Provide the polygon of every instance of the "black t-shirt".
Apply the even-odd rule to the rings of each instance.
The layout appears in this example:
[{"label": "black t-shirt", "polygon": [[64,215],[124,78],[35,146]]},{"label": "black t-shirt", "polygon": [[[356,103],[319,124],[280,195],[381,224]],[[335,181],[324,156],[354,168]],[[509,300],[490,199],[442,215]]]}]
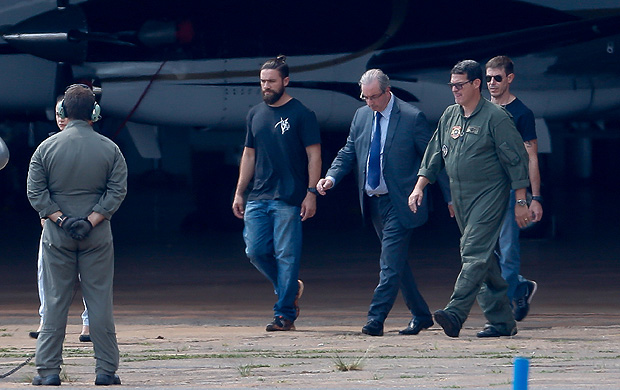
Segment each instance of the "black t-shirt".
[{"label": "black t-shirt", "polygon": [[245,146],[255,149],[255,167],[252,190],[248,196],[248,200],[281,200],[291,205],[300,206],[307,193],[308,179],[308,162],[305,147],[320,143],[320,133],[318,124],[315,114],[306,107],[298,100],[294,98],[282,106],[278,107],[272,107],[263,102],[250,109],[247,118],[247,132]]},{"label": "black t-shirt", "polygon": [[525,142],[537,139],[534,116],[532,111],[517,98],[509,104],[505,106],[512,116],[516,127]]}]

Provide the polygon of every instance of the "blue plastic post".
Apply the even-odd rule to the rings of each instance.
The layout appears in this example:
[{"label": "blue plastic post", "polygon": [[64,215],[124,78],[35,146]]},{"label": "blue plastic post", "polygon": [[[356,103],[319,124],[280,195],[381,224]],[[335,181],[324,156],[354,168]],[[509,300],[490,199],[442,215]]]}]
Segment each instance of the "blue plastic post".
[{"label": "blue plastic post", "polygon": [[514,363],[514,373],[513,390],[528,390],[528,381],[529,361],[527,358],[517,357]]}]

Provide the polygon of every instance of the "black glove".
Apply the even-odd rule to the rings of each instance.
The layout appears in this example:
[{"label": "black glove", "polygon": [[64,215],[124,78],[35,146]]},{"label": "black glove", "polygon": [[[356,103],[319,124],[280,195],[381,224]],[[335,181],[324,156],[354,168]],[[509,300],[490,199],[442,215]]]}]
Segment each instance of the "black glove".
[{"label": "black glove", "polygon": [[82,240],[86,238],[92,229],[93,227],[89,220],[86,218],[69,217],[62,223],[62,227],[74,240]]}]

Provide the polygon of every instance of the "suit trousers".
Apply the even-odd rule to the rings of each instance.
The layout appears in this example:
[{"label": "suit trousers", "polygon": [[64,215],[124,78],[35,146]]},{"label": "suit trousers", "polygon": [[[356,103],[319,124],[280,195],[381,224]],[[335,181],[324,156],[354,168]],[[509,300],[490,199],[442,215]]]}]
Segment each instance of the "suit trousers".
[{"label": "suit trousers", "polygon": [[93,344],[96,362],[95,373],[112,375],[117,371],[119,362],[119,352],[116,337],[113,313],[113,292],[114,260],[112,235],[109,221],[104,221],[95,227],[87,238],[81,241],[74,240],[63,229],[58,227],[48,219],[44,227],[41,243],[42,253],[42,282],[45,300],[42,329],[37,340],[36,365],[39,375],[44,376],[60,373],[60,366],[62,362],[62,348],[66,330],[67,316],[73,297],[73,290],[79,274],[81,275],[81,287],[89,311],[90,327],[90,334]]},{"label": "suit trousers", "polygon": [[381,243],[380,268],[380,279],[373,296],[368,313],[368,320],[375,320],[383,323],[392,308],[400,288],[406,304],[416,321],[423,321],[432,319],[429,307],[419,291],[411,269],[408,263],[408,251],[413,229],[404,227],[398,219],[397,210],[393,207],[389,194],[364,198],[369,203],[370,213],[373,225]]}]

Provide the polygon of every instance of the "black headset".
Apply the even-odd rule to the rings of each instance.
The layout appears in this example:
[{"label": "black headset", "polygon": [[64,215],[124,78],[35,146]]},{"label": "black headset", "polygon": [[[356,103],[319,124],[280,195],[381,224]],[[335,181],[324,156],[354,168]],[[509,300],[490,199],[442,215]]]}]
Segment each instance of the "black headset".
[{"label": "black headset", "polygon": [[[101,109],[96,100],[93,105],[93,109],[91,115],[91,121],[95,122],[101,119]],[[64,104],[64,98],[56,107],[56,114],[62,119],[67,118],[66,111]],[[87,89],[92,92],[94,97],[95,95],[91,88],[84,84],[72,84],[66,88],[65,93],[69,90],[73,88],[77,88],[78,87]]]}]

